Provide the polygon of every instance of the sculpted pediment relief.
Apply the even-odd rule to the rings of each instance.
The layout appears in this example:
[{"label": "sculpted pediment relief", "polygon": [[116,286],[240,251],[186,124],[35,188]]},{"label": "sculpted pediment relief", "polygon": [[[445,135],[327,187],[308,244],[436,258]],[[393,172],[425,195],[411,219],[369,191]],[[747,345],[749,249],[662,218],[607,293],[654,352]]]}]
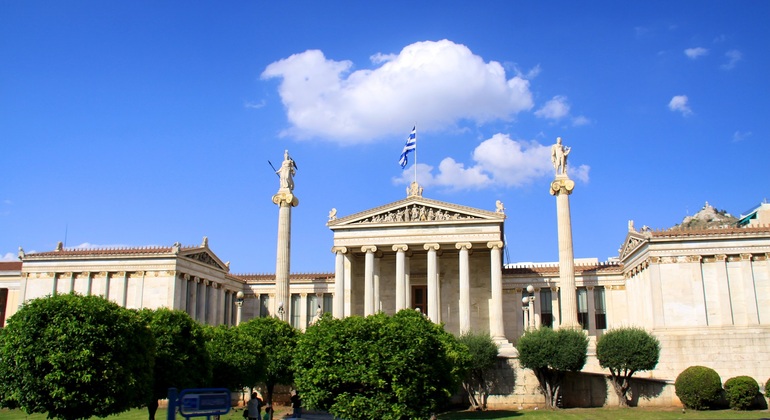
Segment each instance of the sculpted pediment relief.
[{"label": "sculpted pediment relief", "polygon": [[625,258],[631,254],[644,243],[647,239],[646,237],[636,232],[629,232],[623,245],[620,249],[620,257],[621,261]]},{"label": "sculpted pediment relief", "polygon": [[329,220],[329,227],[337,226],[369,224],[410,223],[442,222],[446,221],[501,220],[505,218],[504,213],[471,208],[419,197],[412,197],[407,199],[338,219]]},{"label": "sculpted pediment relief", "polygon": [[226,271],[230,269],[215,256],[209,252],[205,250],[202,251],[192,251],[189,253],[182,255],[183,257],[200,262],[218,269]]}]

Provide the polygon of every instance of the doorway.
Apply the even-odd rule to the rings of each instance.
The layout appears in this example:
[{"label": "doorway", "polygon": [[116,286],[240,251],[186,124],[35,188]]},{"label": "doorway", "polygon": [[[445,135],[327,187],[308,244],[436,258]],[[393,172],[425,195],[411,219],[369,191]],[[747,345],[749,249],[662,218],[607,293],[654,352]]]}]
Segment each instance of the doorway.
[{"label": "doorway", "polygon": [[422,314],[427,314],[428,310],[427,303],[427,285],[412,285],[411,288],[411,308],[416,310],[419,309]]}]

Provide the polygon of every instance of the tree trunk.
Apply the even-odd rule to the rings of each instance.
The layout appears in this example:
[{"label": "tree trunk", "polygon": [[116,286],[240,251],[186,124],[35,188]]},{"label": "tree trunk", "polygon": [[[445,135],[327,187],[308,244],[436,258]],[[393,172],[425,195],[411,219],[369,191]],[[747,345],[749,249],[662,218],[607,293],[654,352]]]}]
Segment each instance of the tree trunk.
[{"label": "tree trunk", "polygon": [[464,382],[463,383],[463,387],[467,393],[469,402],[473,410],[477,410],[479,405],[479,404],[476,398],[474,389],[472,384]]},{"label": "tree trunk", "polygon": [[155,415],[157,411],[159,404],[157,399],[154,399],[149,402],[147,406],[149,415],[149,420],[155,420]]}]

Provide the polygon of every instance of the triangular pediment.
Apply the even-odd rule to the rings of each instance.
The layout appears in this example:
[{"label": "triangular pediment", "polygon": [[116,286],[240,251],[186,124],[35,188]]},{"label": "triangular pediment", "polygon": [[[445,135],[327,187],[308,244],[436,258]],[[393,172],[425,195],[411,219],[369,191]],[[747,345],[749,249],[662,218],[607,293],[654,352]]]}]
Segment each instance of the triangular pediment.
[{"label": "triangular pediment", "polygon": [[643,246],[643,244],[647,242],[649,236],[639,232],[635,231],[629,231],[624,242],[620,249],[620,260],[622,261],[626,258],[632,254],[639,248]]},{"label": "triangular pediment", "polygon": [[199,248],[191,249],[180,252],[179,256],[188,259],[196,261],[215,268],[229,273],[229,267],[223,262],[207,247],[201,247]]},{"label": "triangular pediment", "polygon": [[506,219],[501,207],[499,212],[488,211],[420,197],[409,197],[409,198],[340,218],[331,220],[326,224],[332,229],[357,225],[423,224],[457,223],[462,222],[467,223],[495,221],[499,222]]}]

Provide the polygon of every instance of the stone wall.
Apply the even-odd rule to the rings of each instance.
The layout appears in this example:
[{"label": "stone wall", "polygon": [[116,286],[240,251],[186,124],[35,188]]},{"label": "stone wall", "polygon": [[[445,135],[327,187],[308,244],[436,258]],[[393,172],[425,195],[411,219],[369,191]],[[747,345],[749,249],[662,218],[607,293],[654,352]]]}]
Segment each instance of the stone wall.
[{"label": "stone wall", "polygon": [[[489,409],[522,409],[545,406],[545,401],[537,380],[531,370],[521,368],[516,358],[499,358],[495,374],[495,380],[488,402]],[[566,374],[562,387],[560,407],[589,407],[618,406],[618,399],[606,374],[580,372]],[[680,407],[681,403],[675,394],[673,383],[664,381],[642,378],[633,378],[629,394],[632,406],[647,407]]]}]

